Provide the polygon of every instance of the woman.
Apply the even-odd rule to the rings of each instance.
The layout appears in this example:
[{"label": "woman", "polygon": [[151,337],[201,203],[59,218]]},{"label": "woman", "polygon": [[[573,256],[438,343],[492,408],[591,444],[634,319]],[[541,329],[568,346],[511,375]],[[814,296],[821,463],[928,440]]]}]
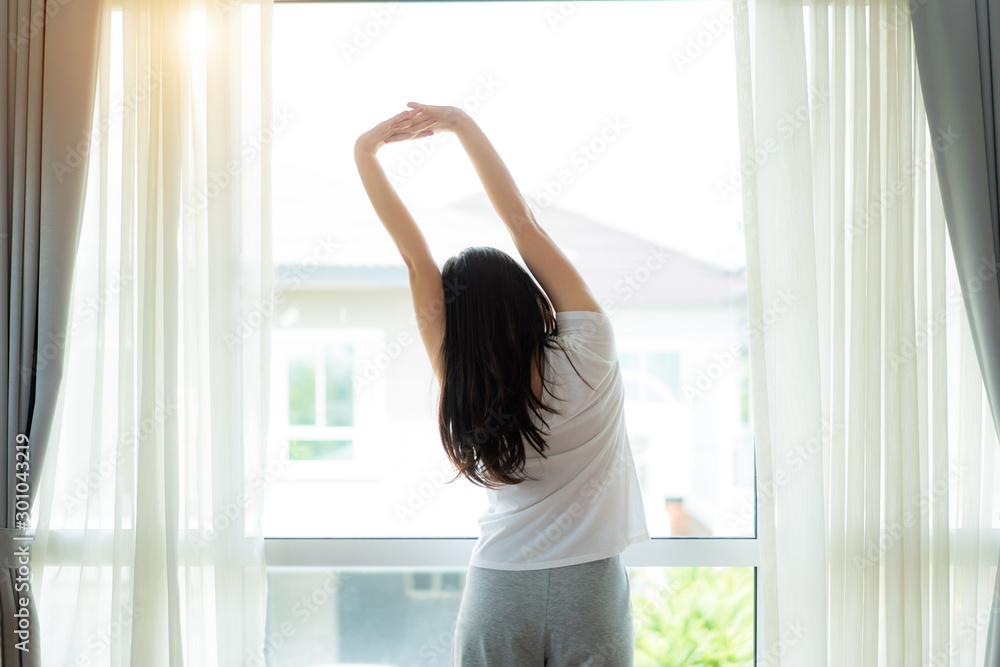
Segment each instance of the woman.
[{"label": "woman", "polygon": [[[611,324],[577,270],[538,224],[498,154],[477,124],[461,109],[411,103],[409,109],[381,123],[357,139],[354,156],[368,196],[406,264],[420,335],[442,390],[439,423],[444,449],[460,475],[487,488],[490,504],[480,519],[481,533],[472,556],[456,628],[452,662],[460,667],[625,666],[633,662],[633,630],[628,577],[619,555],[628,545],[650,539],[623,418],[623,389]],[[531,276],[506,254],[492,248],[468,248],[439,269],[420,230],[390,184],[375,156],[383,144],[431,136],[434,132],[453,132],[458,136]]]}]

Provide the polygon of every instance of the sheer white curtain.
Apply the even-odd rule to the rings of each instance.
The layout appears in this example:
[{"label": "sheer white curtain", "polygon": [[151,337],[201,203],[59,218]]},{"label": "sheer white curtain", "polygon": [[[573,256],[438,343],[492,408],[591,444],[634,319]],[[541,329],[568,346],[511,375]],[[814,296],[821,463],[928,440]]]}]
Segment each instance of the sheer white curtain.
[{"label": "sheer white curtain", "polygon": [[94,130],[66,155],[65,169],[89,168],[89,184],[71,309],[66,371],[48,462],[40,488],[33,562],[46,665],[263,665],[265,577],[259,515],[266,449],[269,339],[266,317],[270,311],[270,145],[274,135],[270,89],[271,1],[105,0]]},{"label": "sheer white curtain", "polygon": [[[758,469],[759,525],[762,548],[760,666],[982,665],[998,545],[995,537],[996,441],[951,259],[930,141],[947,146],[953,135],[928,136],[912,44],[908,3],[893,0],[808,2],[734,0],[750,315],[765,332],[750,342]],[[796,294],[796,307],[780,312],[773,307],[781,292]]]}]

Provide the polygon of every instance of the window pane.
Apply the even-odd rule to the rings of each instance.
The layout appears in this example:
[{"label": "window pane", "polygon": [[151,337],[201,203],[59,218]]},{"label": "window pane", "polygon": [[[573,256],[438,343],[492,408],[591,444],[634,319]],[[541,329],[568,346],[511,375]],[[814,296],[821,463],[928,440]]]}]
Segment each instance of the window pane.
[{"label": "window pane", "polygon": [[[427,103],[460,106],[479,122],[501,154],[539,221],[570,257],[613,322],[626,393],[625,417],[652,536],[753,536],[755,523],[752,422],[747,393],[748,326],[737,123],[730,2],[595,2],[528,2],[405,3],[387,14],[368,3],[282,3],[274,10],[274,101],[281,123],[274,131],[274,210],[285,223],[275,236],[276,339],[313,341],[318,350],[316,412],[296,416],[277,451],[289,441],[352,440],[351,460],[341,465],[303,459],[270,482],[264,525],[268,535],[296,537],[474,537],[487,502],[486,492],[455,476],[441,447],[436,420],[438,389],[414,321],[406,268],[366,197],[352,153],[356,134],[403,109],[398,90],[434,91]],[[389,144],[378,155],[388,178],[417,221],[439,265],[468,246],[492,246],[519,257],[458,141],[447,132],[416,141]],[[398,69],[417,51],[430,61],[450,62],[449,68]],[[332,85],[316,87],[312,65],[320,63]],[[346,507],[355,512],[302,513],[300,507]],[[496,29],[470,32],[462,26],[485,23]],[[597,91],[581,106],[581,91]],[[361,105],[342,105],[342,99],[365,100]]]},{"label": "window pane", "polygon": [[288,424],[293,425],[314,425],[316,421],[316,410],[315,406],[316,394],[316,373],[314,356],[299,354],[289,359],[288,368]]},{"label": "window pane", "polygon": [[626,384],[626,400],[630,402],[662,403],[666,401],[676,401],[680,396],[680,357],[679,353],[654,352],[652,353],[628,353],[620,354],[620,363]]},{"label": "window pane", "polygon": [[326,350],[326,426],[352,426],[354,422],[353,413],[353,347],[342,345],[327,345]]},{"label": "window pane", "polygon": [[[339,570],[270,568],[269,573],[266,663],[269,667],[289,667],[293,665],[380,665],[450,667],[453,636],[465,579],[465,570],[416,571],[343,569]],[[714,667],[746,667],[753,664],[754,600],[754,568],[702,568],[629,568],[635,631],[635,667],[658,667],[662,665],[710,665]]]},{"label": "window pane", "polygon": [[433,587],[433,573],[427,572],[415,572],[411,574],[412,580],[412,590],[417,591],[431,591]]},{"label": "window pane", "polygon": [[635,667],[656,667],[667,665],[749,666],[754,664],[754,574],[752,568],[646,568],[630,571],[636,642]]},{"label": "window pane", "polygon": [[441,591],[461,591],[463,586],[461,573],[445,572],[441,574]]}]

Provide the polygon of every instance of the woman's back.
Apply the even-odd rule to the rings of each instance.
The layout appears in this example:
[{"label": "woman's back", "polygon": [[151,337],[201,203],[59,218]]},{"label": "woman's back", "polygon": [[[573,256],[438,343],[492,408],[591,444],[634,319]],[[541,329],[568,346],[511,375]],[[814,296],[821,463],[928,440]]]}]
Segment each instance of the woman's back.
[{"label": "woman's back", "polygon": [[[622,384],[611,324],[580,274],[534,218],[505,165],[479,126],[460,109],[409,103],[412,110],[394,116],[361,135],[355,145],[355,159],[371,201],[406,263],[419,332],[442,390],[439,424],[444,450],[460,474],[487,488],[491,506],[480,518],[481,534],[471,559],[453,644],[453,664],[459,667],[568,667],[580,664],[631,667],[634,641],[628,577],[620,553],[630,544],[648,539],[642,501],[625,429]],[[454,132],[462,143],[531,276],[507,255],[491,248],[468,248],[439,269],[423,236],[374,156],[383,144],[429,136],[436,131]]]},{"label": "woman's back", "polygon": [[530,478],[521,483],[488,490],[491,505],[480,518],[481,533],[470,563],[474,566],[518,570],[558,567],[602,559],[619,553],[631,544],[649,539],[641,496],[625,428],[623,409],[623,387],[611,324],[606,314],[578,311],[557,314],[557,341],[563,345],[545,348],[545,380],[552,394],[546,392],[545,401],[557,411],[545,414],[546,449],[544,457],[526,447],[525,472]]}]

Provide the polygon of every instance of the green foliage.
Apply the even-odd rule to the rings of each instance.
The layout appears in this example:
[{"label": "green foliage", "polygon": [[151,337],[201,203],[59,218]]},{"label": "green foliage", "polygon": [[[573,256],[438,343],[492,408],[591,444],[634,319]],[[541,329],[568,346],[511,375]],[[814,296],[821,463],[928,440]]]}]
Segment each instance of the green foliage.
[{"label": "green foliage", "polygon": [[655,571],[631,570],[630,574],[636,642],[635,667],[745,667],[753,664],[754,600],[753,568],[722,568],[698,567],[694,568],[667,568]]}]

